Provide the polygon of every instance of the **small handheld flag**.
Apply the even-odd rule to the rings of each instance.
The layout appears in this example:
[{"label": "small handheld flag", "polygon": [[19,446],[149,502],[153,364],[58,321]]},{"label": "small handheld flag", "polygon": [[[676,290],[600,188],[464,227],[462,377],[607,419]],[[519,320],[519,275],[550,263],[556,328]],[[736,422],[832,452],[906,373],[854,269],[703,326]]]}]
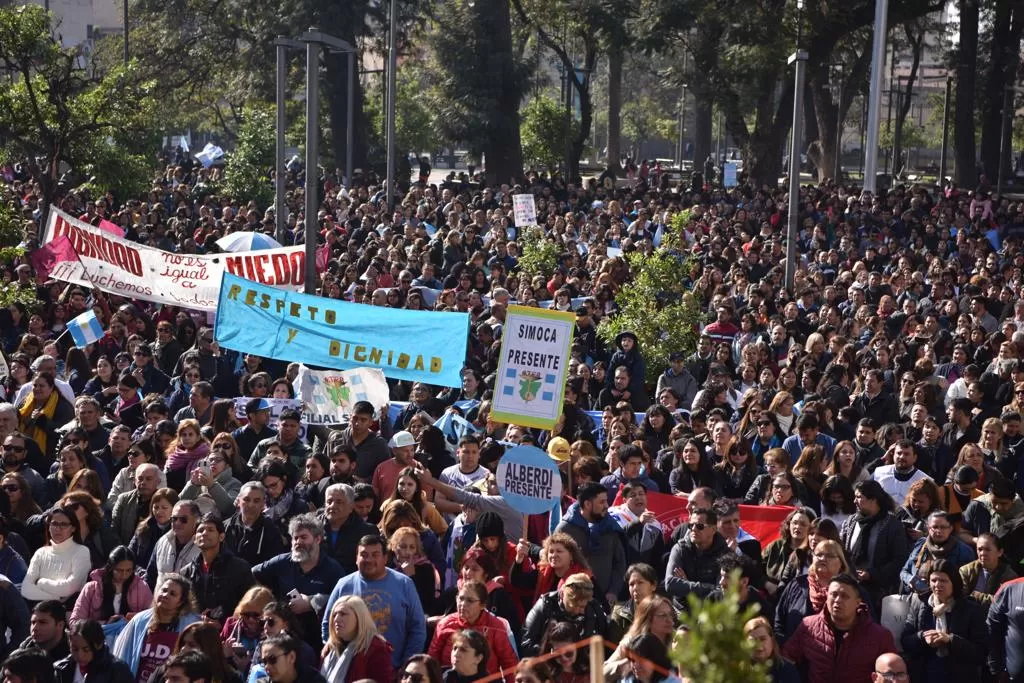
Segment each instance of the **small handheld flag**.
[{"label": "small handheld flag", "polygon": [[72,337],[77,348],[83,348],[92,343],[102,338],[104,334],[103,328],[94,311],[90,309],[79,315],[67,324],[67,331]]}]

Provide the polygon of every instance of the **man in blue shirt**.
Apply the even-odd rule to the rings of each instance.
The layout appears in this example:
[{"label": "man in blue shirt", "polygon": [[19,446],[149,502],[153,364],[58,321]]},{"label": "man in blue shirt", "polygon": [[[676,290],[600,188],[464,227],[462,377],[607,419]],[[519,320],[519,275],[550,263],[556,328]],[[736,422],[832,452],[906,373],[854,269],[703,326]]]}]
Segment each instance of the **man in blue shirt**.
[{"label": "man in blue shirt", "polygon": [[325,607],[322,625],[322,636],[325,642],[328,638],[329,618],[334,602],[343,595],[359,595],[367,605],[379,632],[392,644],[392,663],[396,669],[413,654],[422,653],[426,646],[426,625],[424,613],[415,585],[409,577],[386,566],[385,540],[375,535],[366,535],[360,541],[357,553],[357,571],[340,579],[331,594]]},{"label": "man in blue shirt", "polygon": [[253,577],[257,582],[270,588],[277,600],[287,602],[303,624],[307,640],[316,651],[323,645],[319,639],[317,626],[330,593],[345,573],[339,564],[320,549],[325,534],[323,526],[313,513],[307,513],[293,518],[289,523],[288,532],[291,539],[291,551],[276,556],[252,568]]},{"label": "man in blue shirt", "polygon": [[825,453],[825,463],[831,460],[836,441],[831,437],[819,432],[819,424],[817,416],[806,412],[797,419],[797,434],[787,437],[783,443],[782,448],[786,450],[792,463],[796,463],[804,447],[808,445],[815,444],[822,446]]}]

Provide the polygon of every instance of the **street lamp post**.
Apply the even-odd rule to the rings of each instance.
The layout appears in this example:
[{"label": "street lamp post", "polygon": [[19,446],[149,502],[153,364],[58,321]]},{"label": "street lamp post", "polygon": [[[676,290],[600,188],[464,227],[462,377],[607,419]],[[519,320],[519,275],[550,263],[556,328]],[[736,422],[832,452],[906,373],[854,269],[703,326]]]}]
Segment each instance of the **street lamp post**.
[{"label": "street lamp post", "polygon": [[386,183],[386,200],[389,211],[394,211],[394,194],[396,165],[395,152],[396,83],[397,53],[397,27],[396,0],[390,0],[389,30],[389,61],[387,73],[387,97],[386,124],[387,154]]},{"label": "street lamp post", "polygon": [[276,126],[275,163],[275,237],[279,243],[284,244],[286,239],[287,227],[287,212],[284,207],[285,201],[285,179],[287,175],[285,168],[285,142],[286,114],[285,109],[287,70],[287,49],[297,50],[303,47],[302,43],[282,36],[277,36],[274,41],[276,52]]},{"label": "street lamp post", "polygon": [[794,65],[795,73],[794,103],[790,155],[789,180],[789,204],[785,277],[785,287],[791,294],[793,291],[796,268],[796,244],[798,232],[800,196],[800,150],[802,135],[805,68],[808,55],[800,46],[800,24],[805,0],[795,0],[798,11],[798,33],[796,49],[787,62]]},{"label": "street lamp post", "polygon": [[[321,48],[325,47],[334,52],[354,52],[355,48],[346,41],[321,32],[315,28],[311,28],[308,32],[302,36],[301,41],[306,47],[307,66],[306,77],[306,138],[304,232],[305,258],[305,274],[304,289],[307,294],[315,293],[316,277],[317,218],[319,203],[319,180],[318,176],[319,138],[320,131],[319,120],[319,69]],[[281,129],[278,136],[284,136]]]},{"label": "street lamp post", "polygon": [[834,69],[833,74],[835,78],[835,86],[838,93],[836,111],[836,130],[835,165],[833,177],[836,183],[840,184],[842,171],[841,164],[842,153],[843,123],[842,107],[843,99],[843,79],[842,68],[845,66],[841,63],[834,63],[830,65]]},{"label": "street lamp post", "polygon": [[952,79],[948,74],[946,78],[943,108],[942,141],[941,146],[939,176],[937,182],[937,186],[941,188],[945,182],[947,163],[947,154],[949,119],[949,108],[951,97]]},{"label": "street lamp post", "polygon": [[874,193],[876,189],[878,160],[879,123],[881,96],[883,85],[887,30],[888,0],[876,0],[875,11],[870,89],[869,94],[867,137],[863,191]]}]

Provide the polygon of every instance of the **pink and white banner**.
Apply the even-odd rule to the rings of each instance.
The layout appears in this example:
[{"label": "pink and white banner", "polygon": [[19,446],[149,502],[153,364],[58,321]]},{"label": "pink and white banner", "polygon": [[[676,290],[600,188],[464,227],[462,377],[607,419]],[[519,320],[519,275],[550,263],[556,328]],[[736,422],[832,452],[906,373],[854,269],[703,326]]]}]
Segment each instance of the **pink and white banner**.
[{"label": "pink and white banner", "polygon": [[266,250],[206,255],[175,254],[127,240],[80,220],[51,206],[43,241],[45,246],[66,236],[78,256],[78,260],[63,260],[51,264],[49,277],[126,297],[199,310],[212,311],[216,308],[224,272],[282,289],[300,292],[304,279],[305,257],[303,245]]}]

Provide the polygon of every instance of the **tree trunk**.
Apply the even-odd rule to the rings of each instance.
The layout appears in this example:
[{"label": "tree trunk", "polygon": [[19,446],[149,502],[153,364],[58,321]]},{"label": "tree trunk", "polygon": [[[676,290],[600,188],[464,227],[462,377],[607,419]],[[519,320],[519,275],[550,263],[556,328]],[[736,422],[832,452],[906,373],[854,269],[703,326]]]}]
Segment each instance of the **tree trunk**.
[{"label": "tree trunk", "polygon": [[621,123],[622,89],[623,45],[614,42],[608,49],[608,115],[607,148],[607,167],[617,174],[621,172],[620,160],[621,154]]},{"label": "tree trunk", "polygon": [[593,122],[593,105],[590,86],[590,77],[596,64],[597,52],[597,44],[591,41],[587,43],[582,75],[574,73],[571,82],[579,97],[581,117],[577,133],[571,144],[569,181],[573,182],[580,177],[580,161],[589,138]]},{"label": "tree trunk", "polygon": [[954,121],[955,173],[956,183],[961,187],[974,188],[978,180],[975,167],[976,156],[974,115],[975,93],[975,75],[977,64],[979,17],[979,0],[959,0],[960,23],[959,30],[959,45],[957,65],[956,108]]},{"label": "tree trunk", "polygon": [[903,127],[910,110],[912,102],[913,91],[918,72],[925,35],[923,29],[915,36],[909,26],[905,26],[906,36],[912,48],[912,61],[905,88],[901,93],[900,105],[895,113],[895,127],[893,139],[893,166],[892,177],[897,177],[902,171],[904,167],[902,159],[902,137]]},{"label": "tree trunk", "polygon": [[703,99],[695,94],[694,98],[693,165],[693,171],[702,171],[704,162],[712,150],[713,126],[713,102]]},{"label": "tree trunk", "polygon": [[490,37],[486,55],[481,55],[480,65],[486,64],[496,79],[497,105],[490,122],[491,132],[483,147],[486,158],[486,179],[489,185],[514,184],[522,175],[522,153],[520,131],[519,105],[523,94],[515,72],[509,0],[492,1],[477,4],[480,35]]},{"label": "tree trunk", "polygon": [[[348,81],[349,77],[348,54],[341,54],[328,53],[324,55],[327,74],[326,82],[332,145],[335,168],[344,169],[345,176],[351,178],[352,169],[345,168],[347,152],[348,103]],[[367,122],[364,112],[364,93],[357,73],[354,84],[353,118],[355,126],[353,134],[353,148],[352,159],[354,168],[367,168]],[[357,53],[356,66],[357,72],[359,67],[359,56]],[[353,36],[344,38],[355,44]]]},{"label": "tree trunk", "polygon": [[1013,85],[1018,66],[1022,24],[1020,17],[1024,10],[1014,9],[1011,0],[998,0],[995,5],[991,38],[989,70],[985,76],[984,93],[979,103],[981,123],[980,156],[983,168],[990,180],[997,178],[999,169],[1005,87]]}]

